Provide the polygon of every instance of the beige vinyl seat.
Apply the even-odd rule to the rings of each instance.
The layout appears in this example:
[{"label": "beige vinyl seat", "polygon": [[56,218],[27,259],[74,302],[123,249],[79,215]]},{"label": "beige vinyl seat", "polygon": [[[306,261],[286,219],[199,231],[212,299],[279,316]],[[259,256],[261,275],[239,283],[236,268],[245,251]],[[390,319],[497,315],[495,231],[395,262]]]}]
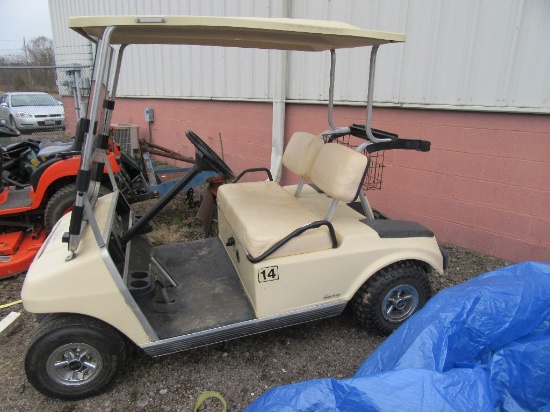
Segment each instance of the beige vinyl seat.
[{"label": "beige vinyl seat", "polygon": [[306,179],[310,178],[312,169],[315,161],[324,143],[322,139],[315,135],[303,132],[295,132],[291,138],[283,154],[282,163],[286,168],[301,178],[294,195],[298,198]]},{"label": "beige vinyl seat", "polygon": [[248,259],[253,262],[270,257],[293,255],[337,247],[335,232],[329,220],[338,201],[353,201],[357,196],[368,165],[368,159],[363,155],[343,146],[333,143],[325,144],[316,136],[305,134],[294,135],[287,147],[287,153],[283,156],[284,164],[302,177],[302,185],[305,178],[310,177],[313,183],[327,195],[334,199],[330,209],[325,216],[319,216],[311,210],[295,196],[277,184],[271,181],[229,184],[221,186],[218,192],[218,205],[237,240],[245,250]]}]

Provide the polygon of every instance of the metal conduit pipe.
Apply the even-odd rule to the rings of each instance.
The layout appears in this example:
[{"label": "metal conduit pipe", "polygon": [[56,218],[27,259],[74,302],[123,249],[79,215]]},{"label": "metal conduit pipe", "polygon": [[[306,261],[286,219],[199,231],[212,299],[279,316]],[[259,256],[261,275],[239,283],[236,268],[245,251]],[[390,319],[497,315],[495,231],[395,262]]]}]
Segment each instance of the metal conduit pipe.
[{"label": "metal conduit pipe", "polygon": [[[284,146],[286,102],[287,76],[287,71],[288,51],[270,50],[270,66],[272,73],[270,77],[271,81],[271,88],[273,92],[272,121],[272,140],[270,170],[275,181],[279,182],[281,178],[282,168],[282,158]],[[275,17],[284,18],[288,17],[288,0],[272,1],[272,8],[271,17]]]}]

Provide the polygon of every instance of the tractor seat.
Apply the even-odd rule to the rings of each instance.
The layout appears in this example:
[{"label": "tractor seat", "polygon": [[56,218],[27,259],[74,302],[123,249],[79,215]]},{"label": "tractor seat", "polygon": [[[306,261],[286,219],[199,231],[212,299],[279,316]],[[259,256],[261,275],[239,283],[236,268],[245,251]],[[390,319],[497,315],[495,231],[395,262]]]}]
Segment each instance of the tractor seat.
[{"label": "tractor seat", "polygon": [[59,153],[73,151],[70,149],[74,146],[72,142],[67,142],[69,143],[57,143],[43,148],[36,154],[40,158],[49,158],[54,156]]},{"label": "tractor seat", "polygon": [[59,154],[64,153],[69,153],[80,152],[82,149],[83,140],[89,126],[89,120],[81,118],[77,121],[75,129],[76,131],[75,136],[72,142],[62,143],[55,143],[49,146],[43,148],[36,154],[40,158],[44,158],[49,159]]}]

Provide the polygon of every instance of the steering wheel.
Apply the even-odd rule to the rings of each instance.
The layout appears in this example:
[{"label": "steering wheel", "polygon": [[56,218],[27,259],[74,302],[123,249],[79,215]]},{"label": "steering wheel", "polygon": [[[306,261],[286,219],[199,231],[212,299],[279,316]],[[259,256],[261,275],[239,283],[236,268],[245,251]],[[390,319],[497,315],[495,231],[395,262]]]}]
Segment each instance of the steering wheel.
[{"label": "steering wheel", "polygon": [[215,169],[215,171],[223,175],[226,179],[233,180],[235,179],[235,175],[231,169],[218,155],[213,149],[209,146],[197,135],[193,131],[189,130],[185,132],[185,133],[189,140],[194,145],[197,150],[207,161],[211,167]]}]

